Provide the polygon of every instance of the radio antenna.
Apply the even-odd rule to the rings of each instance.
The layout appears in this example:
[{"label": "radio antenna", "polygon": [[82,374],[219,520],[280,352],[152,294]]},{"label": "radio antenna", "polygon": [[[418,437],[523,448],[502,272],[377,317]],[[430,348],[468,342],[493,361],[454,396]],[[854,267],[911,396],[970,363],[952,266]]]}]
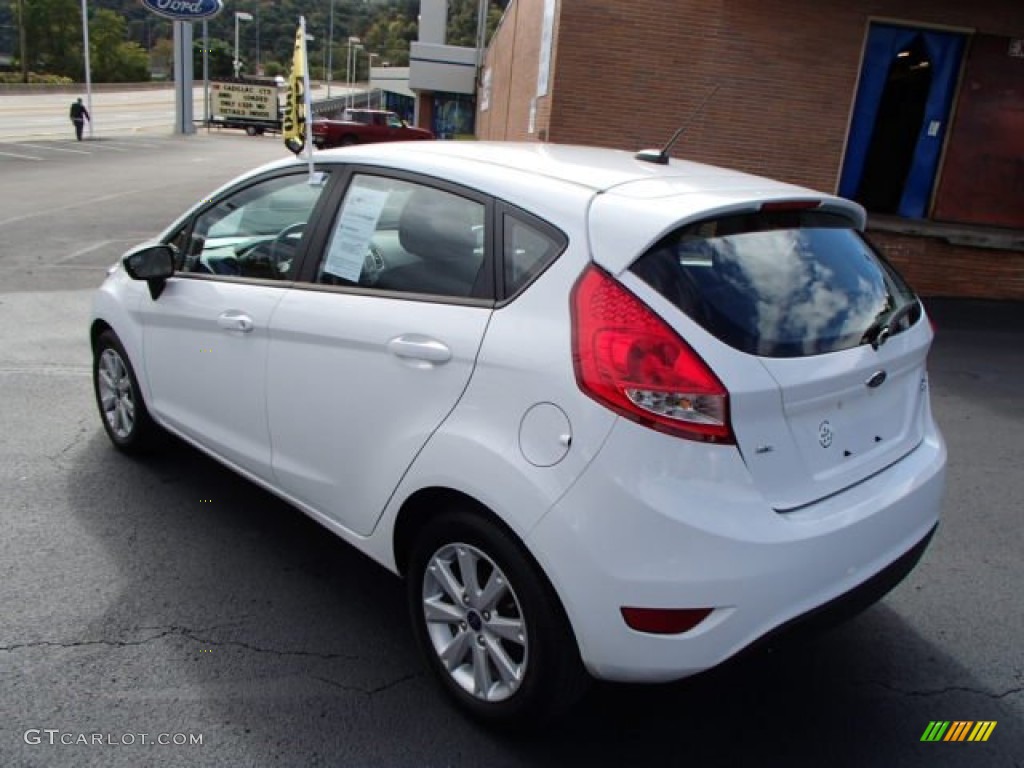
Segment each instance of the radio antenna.
[{"label": "radio antenna", "polygon": [[717,83],[685,122],[673,135],[661,150],[647,149],[639,151],[635,156],[636,159],[660,165],[667,165],[669,161],[669,153],[679,139],[701,113],[721,86]]}]

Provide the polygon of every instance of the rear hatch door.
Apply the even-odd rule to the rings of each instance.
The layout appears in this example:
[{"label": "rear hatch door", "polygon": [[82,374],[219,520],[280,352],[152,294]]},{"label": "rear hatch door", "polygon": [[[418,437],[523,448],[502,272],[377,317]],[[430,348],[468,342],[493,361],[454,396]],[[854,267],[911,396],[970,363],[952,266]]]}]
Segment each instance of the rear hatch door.
[{"label": "rear hatch door", "polygon": [[777,511],[794,510],[862,481],[902,458],[923,440],[927,407],[926,358],[932,335],[920,303],[900,277],[862,237],[847,212],[822,208],[819,200],[776,200],[686,221],[659,238],[622,276],[708,363],[729,391],[731,420],[737,444],[759,490]]}]

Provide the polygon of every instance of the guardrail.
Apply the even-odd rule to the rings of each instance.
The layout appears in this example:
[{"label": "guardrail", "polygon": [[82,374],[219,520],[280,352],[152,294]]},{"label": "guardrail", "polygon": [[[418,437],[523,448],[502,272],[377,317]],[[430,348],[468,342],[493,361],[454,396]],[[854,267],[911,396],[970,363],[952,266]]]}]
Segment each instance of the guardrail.
[{"label": "guardrail", "polygon": [[377,91],[364,91],[356,93],[314,101],[312,105],[313,116],[332,117],[349,107],[360,109],[373,108],[374,104],[378,103],[379,96]]}]

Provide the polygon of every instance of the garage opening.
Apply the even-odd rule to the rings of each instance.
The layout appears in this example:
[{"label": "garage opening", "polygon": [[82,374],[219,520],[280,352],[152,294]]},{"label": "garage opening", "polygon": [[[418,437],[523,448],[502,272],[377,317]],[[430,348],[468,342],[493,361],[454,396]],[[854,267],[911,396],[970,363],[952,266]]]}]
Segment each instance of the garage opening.
[{"label": "garage opening", "polygon": [[905,218],[924,218],[928,216],[948,120],[954,98],[966,37],[960,34],[871,22],[869,27],[839,188],[840,195],[860,201],[870,212],[895,214]]},{"label": "garage opening", "polygon": [[904,191],[924,117],[925,109],[932,83],[933,67],[921,36],[917,36],[909,46],[898,52],[891,63],[880,103],[874,132],[868,149],[863,176],[855,198],[871,212],[896,214]]}]

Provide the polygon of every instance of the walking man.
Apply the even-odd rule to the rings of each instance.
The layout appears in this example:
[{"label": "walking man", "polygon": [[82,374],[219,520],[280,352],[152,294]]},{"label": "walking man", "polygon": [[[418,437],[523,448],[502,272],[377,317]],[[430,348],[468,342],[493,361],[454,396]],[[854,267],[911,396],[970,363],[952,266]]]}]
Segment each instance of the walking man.
[{"label": "walking man", "polygon": [[82,140],[84,121],[91,120],[89,113],[83,104],[80,96],[76,102],[72,103],[70,110],[70,118],[74,125],[78,142]]}]

